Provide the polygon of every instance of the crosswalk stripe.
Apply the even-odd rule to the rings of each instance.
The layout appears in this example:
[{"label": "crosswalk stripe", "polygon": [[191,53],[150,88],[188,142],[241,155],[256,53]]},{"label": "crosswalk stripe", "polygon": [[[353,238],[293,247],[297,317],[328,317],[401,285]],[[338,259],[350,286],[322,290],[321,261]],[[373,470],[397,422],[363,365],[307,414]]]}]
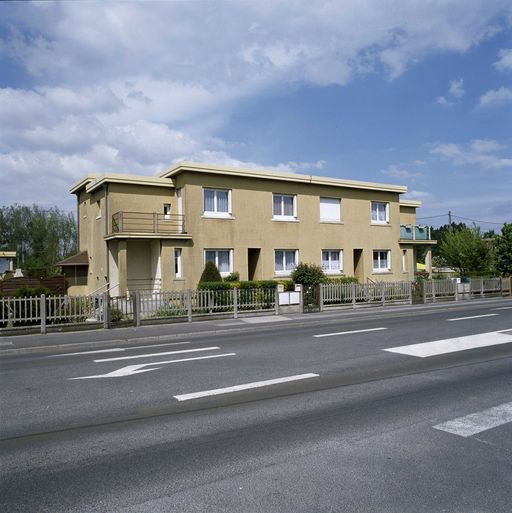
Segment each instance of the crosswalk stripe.
[{"label": "crosswalk stripe", "polygon": [[433,428],[439,430],[451,433],[463,437],[468,437],[479,433],[502,425],[507,423],[512,422],[512,402],[508,402],[488,409],[480,412],[474,413],[461,417],[433,426]]}]

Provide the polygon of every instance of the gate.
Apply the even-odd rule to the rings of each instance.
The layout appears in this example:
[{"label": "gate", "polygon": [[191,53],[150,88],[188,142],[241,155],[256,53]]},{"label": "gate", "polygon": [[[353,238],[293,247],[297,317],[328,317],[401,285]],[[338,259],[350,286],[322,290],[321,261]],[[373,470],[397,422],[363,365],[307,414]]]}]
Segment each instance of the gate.
[{"label": "gate", "polygon": [[320,285],[304,287],[303,294],[303,313],[309,313],[318,312],[321,310],[320,305],[320,295],[321,297]]}]

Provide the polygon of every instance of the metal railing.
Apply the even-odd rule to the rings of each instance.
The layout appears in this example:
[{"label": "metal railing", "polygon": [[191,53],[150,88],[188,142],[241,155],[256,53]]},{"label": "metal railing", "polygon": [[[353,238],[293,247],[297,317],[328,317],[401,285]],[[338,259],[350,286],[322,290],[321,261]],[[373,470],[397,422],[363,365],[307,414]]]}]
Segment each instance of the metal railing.
[{"label": "metal railing", "polygon": [[406,304],[411,302],[412,294],[412,282],[408,281],[403,281],[399,282],[382,282],[361,284],[357,283],[329,283],[320,285],[320,298],[321,309],[337,306],[351,306],[354,308],[357,306],[369,305]]},{"label": "metal railing", "polygon": [[421,241],[427,241],[431,240],[431,230],[430,226],[423,225],[401,224],[400,227],[400,240]]},{"label": "metal railing", "polygon": [[184,215],[178,214],[162,214],[146,212],[138,212],[120,211],[112,214],[112,233],[133,233],[156,234],[182,234],[186,233],[185,228],[185,220]]}]

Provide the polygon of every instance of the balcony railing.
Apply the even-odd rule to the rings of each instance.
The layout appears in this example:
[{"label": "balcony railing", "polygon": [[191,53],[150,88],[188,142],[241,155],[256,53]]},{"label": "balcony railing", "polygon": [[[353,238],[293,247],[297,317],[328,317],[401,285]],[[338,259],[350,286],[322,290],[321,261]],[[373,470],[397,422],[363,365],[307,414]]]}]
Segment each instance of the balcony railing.
[{"label": "balcony railing", "polygon": [[431,236],[430,227],[423,225],[406,225],[400,225],[400,240],[421,241],[431,241]]},{"label": "balcony railing", "polygon": [[112,233],[160,234],[162,235],[181,234],[186,234],[185,228],[184,216],[179,214],[163,214],[143,212],[135,212],[119,211],[112,215]]}]

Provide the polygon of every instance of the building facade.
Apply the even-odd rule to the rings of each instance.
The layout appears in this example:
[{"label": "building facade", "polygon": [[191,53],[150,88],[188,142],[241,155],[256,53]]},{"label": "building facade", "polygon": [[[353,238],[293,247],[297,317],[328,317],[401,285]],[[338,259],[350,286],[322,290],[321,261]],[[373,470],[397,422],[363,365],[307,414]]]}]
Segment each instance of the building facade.
[{"label": "building facade", "polygon": [[[277,173],[261,170],[230,168],[192,163],[181,163],[156,177],[121,175],[87,176],[70,189],[76,195],[80,258],[68,261],[64,271],[82,280],[70,281],[70,294],[110,292],[113,296],[136,290],[171,290],[196,288],[206,261],[214,261],[223,276],[238,271],[241,280],[254,280],[287,278],[299,262],[315,263],[322,266],[326,274],[332,276],[354,275],[360,282],[414,279],[416,247],[421,244],[431,247],[429,228],[416,225],[416,211],[421,202],[400,199],[406,187],[288,173]],[[80,262],[79,273],[73,263]]]}]

